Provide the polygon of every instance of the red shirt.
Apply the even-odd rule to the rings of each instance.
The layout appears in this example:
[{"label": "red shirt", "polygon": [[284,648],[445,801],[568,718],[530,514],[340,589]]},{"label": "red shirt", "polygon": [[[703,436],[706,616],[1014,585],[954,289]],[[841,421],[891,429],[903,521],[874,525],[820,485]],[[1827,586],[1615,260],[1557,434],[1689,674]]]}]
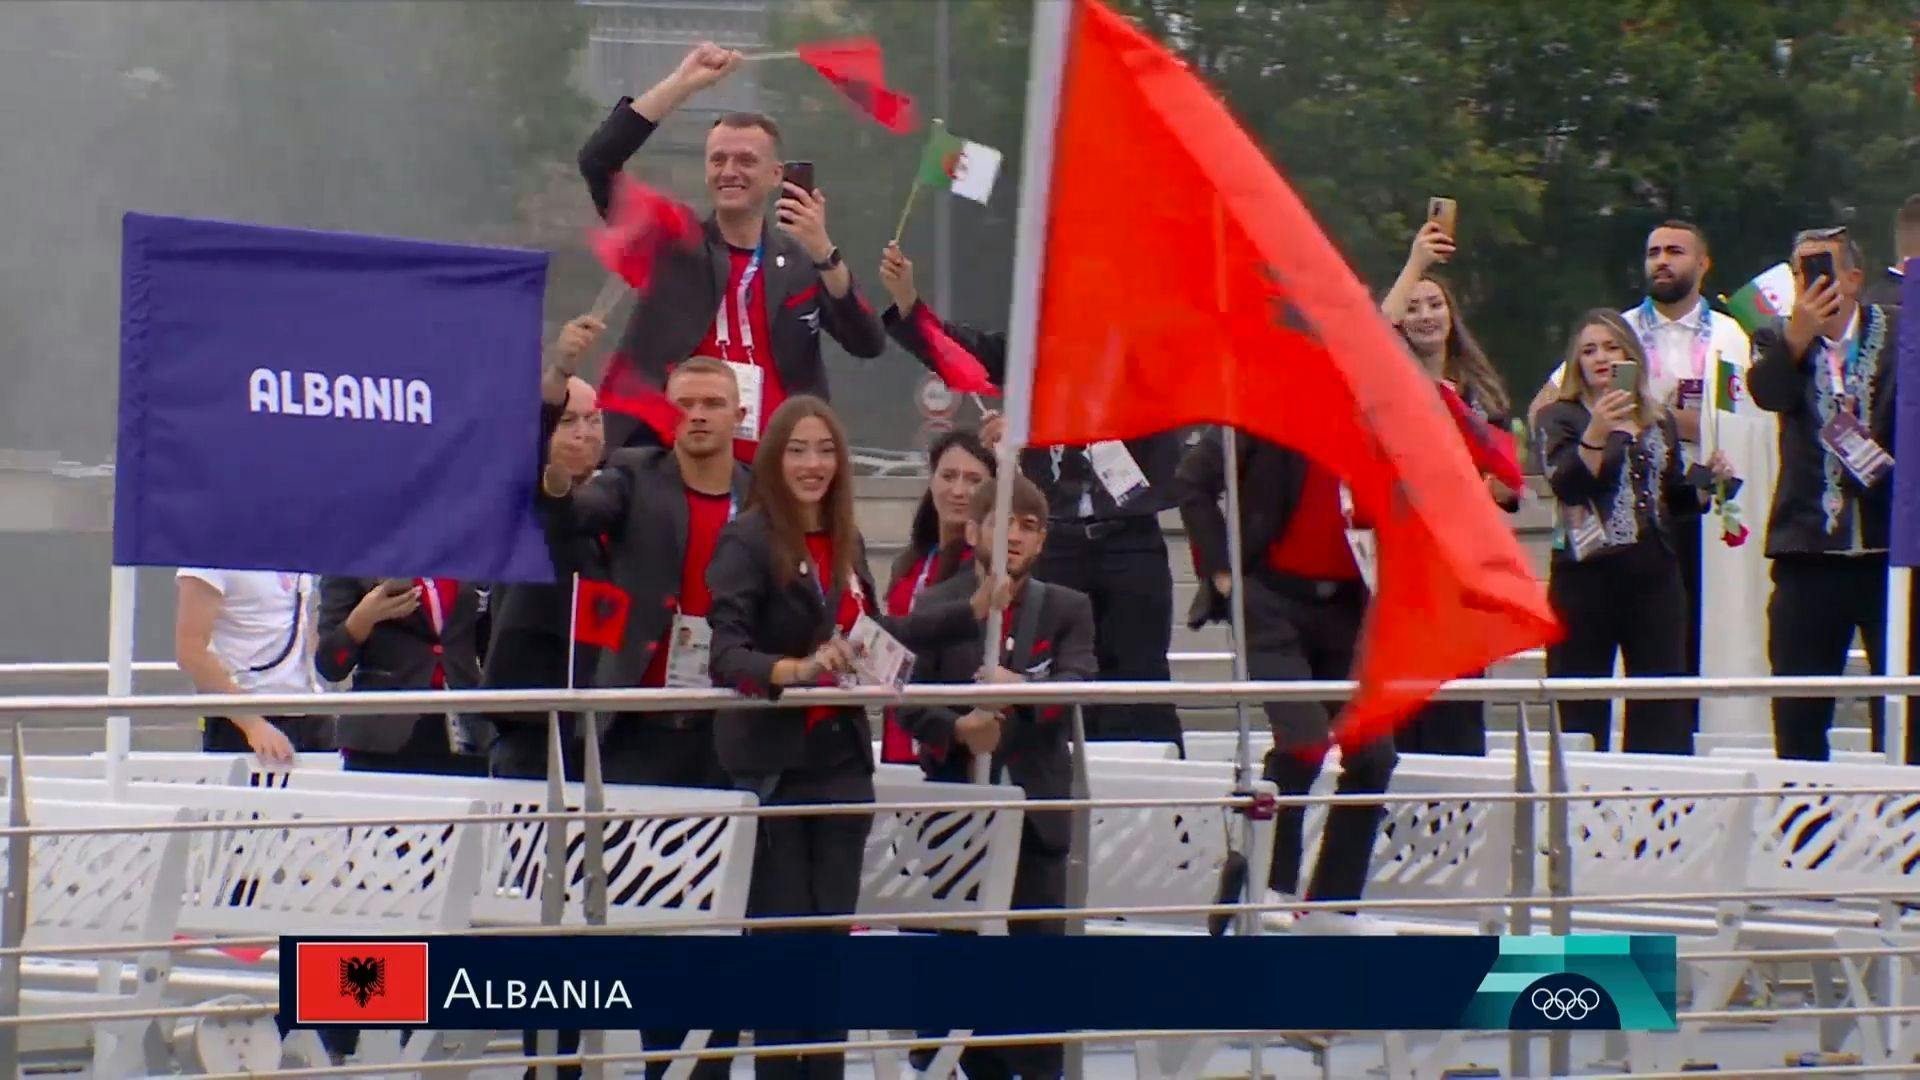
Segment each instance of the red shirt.
[{"label": "red shirt", "polygon": [[[421,602],[436,636],[432,651],[436,659],[430,683],[432,689],[445,689],[444,646],[439,639],[443,638],[445,622],[451,615],[458,597],[459,586],[457,581],[450,579],[415,579],[415,584],[421,591]],[[432,590],[432,598],[428,594],[428,590]],[[434,604],[437,599],[437,614]]]},{"label": "red shirt", "polygon": [[[715,495],[698,492],[688,488],[685,492],[689,516],[687,544],[683,559],[681,586],[677,605],[679,613],[704,618],[709,614],[712,600],[705,576],[720,534],[732,514],[732,494]],[[642,687],[656,688],[664,686],[665,670],[673,630],[671,623],[658,644],[642,681]]]},{"label": "red shirt", "polygon": [[[829,589],[833,577],[834,549],[830,533],[807,533],[805,540],[812,564],[812,580],[824,593]],[[835,622],[842,632],[849,632],[863,612],[863,605],[859,590],[851,580],[848,588],[842,590]],[[816,707],[808,710],[805,723],[809,729],[818,723],[832,718],[836,710],[828,707]],[[823,675],[818,685],[829,686],[836,685],[835,676]]]},{"label": "red shirt", "polygon": [[1270,566],[1281,573],[1316,580],[1351,580],[1360,578],[1360,574],[1345,535],[1346,519],[1341,510],[1338,479],[1334,474],[1316,465],[1309,465],[1298,505],[1286,529],[1269,547],[1267,557]]},{"label": "red shirt", "polygon": [[[751,348],[747,344],[749,336],[742,333],[743,322],[740,307],[740,285],[754,254],[752,250],[729,246],[730,270],[722,301],[730,330],[730,344],[723,349],[718,338],[719,319],[717,315],[707,334],[692,355],[713,357],[735,363],[752,364],[762,370],[761,429],[786,397],[773,361],[770,326],[765,289],[765,263],[756,271],[748,290],[744,325],[750,330]],[[735,453],[738,460],[751,464],[758,440],[735,439]]]}]

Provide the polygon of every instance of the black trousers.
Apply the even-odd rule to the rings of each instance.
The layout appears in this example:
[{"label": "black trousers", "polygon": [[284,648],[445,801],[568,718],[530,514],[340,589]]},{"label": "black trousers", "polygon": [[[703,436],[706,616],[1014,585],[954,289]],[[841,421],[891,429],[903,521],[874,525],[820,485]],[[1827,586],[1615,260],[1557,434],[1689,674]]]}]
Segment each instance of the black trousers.
[{"label": "black trousers", "polygon": [[[1774,675],[1838,675],[1844,672],[1855,631],[1862,637],[1872,673],[1882,674],[1886,667],[1886,578],[1888,561],[1885,555],[1829,556],[1783,556],[1775,559],[1771,569],[1774,591],[1768,606],[1770,667]],[[1777,756],[1784,759],[1825,760],[1829,758],[1828,733],[1833,723],[1833,698],[1776,698],[1772,704]],[[1920,740],[1916,723],[1920,699],[1908,698],[1907,764],[1920,764]],[[1913,611],[1909,632],[1909,671],[1920,671],[1920,611]],[[1871,699],[1873,750],[1884,751],[1882,699]]]},{"label": "black trousers", "polygon": [[[488,750],[488,772],[492,777],[545,780],[547,774],[548,731],[544,723],[497,723],[495,737]],[[567,781],[580,781],[583,775],[584,751],[576,733],[563,726],[562,737],[564,776]]]},{"label": "black trousers", "polygon": [[[1675,544],[1684,593],[1683,652],[1682,674],[1698,676],[1701,669],[1702,588],[1703,564],[1703,518],[1695,514],[1673,519],[1671,533]],[[1698,731],[1699,700],[1688,699],[1682,702],[1690,731]]]},{"label": "black trousers", "polygon": [[[1057,1043],[1038,1044],[964,1050],[959,1063],[968,1080],[1053,1080],[1064,1075],[1064,1046]],[[1023,834],[1011,903],[1016,911],[1066,907],[1068,854],[1041,844],[1029,830]],[[1067,927],[1065,919],[1009,921],[1008,936],[1065,936]],[[981,1030],[982,1035],[1001,1034]]]},{"label": "black trousers", "polygon": [[[865,843],[872,824],[870,814],[762,819],[759,823],[749,891],[748,916],[757,917],[851,914],[856,909]],[[871,803],[874,799],[873,779],[864,755],[850,745],[847,760],[823,768],[789,770],[771,778],[736,777],[734,786],[759,792],[763,805]],[[845,1072],[844,1054],[778,1056],[762,1054],[755,1059],[755,1076],[766,1080],[838,1080]],[[755,1031],[755,1047],[808,1042],[845,1040],[847,1031]],[[849,933],[845,927],[831,930],[764,930],[755,933]]]},{"label": "black trousers", "polygon": [[[609,782],[663,786],[728,788],[733,784],[719,764],[714,745],[711,714],[669,714],[657,713],[618,713],[604,735],[603,744],[605,777]],[[644,1049],[665,1050],[681,1047],[688,1032],[679,1029],[647,1028],[640,1031]],[[706,1060],[695,1064],[694,1080],[719,1080],[731,1072],[731,1060]],[[738,1031],[713,1031],[708,1046],[721,1047],[738,1045]],[[660,1080],[666,1074],[667,1062],[647,1064],[649,1080]]]},{"label": "black trousers", "polygon": [[604,763],[607,780],[620,783],[688,787],[730,788],[735,785],[720,765],[715,748],[711,713],[674,714],[656,713],[617,713],[603,738]]},{"label": "black trousers", "polygon": [[[331,717],[296,716],[270,716],[265,718],[287,737],[297,752],[327,752],[335,749],[335,720]],[[241,730],[225,717],[211,716],[204,718],[202,733],[202,751],[216,753],[252,753],[251,748]]]},{"label": "black trousers", "polygon": [[489,775],[487,755],[453,752],[445,732],[445,723],[440,716],[425,716],[417,720],[412,733],[400,749],[392,752],[342,748],[344,769],[359,772],[393,772],[472,776]]},{"label": "black trousers", "polygon": [[[1250,675],[1258,681],[1350,678],[1366,602],[1360,582],[1333,584],[1262,574],[1247,577],[1245,602]],[[1328,813],[1319,854],[1305,895],[1308,900],[1358,899],[1368,878],[1373,848],[1380,829],[1384,808],[1376,803],[1335,806]],[[1288,701],[1264,705],[1275,742],[1266,757],[1264,774],[1285,795],[1307,794],[1318,776],[1339,703]],[[1397,759],[1393,738],[1385,737],[1364,745],[1343,749],[1338,794],[1384,794]],[[1302,869],[1305,809],[1294,805],[1278,811],[1269,887],[1284,893],[1297,893]]]},{"label": "black trousers", "polygon": [[[1394,737],[1396,751],[1403,753],[1472,756],[1486,756],[1486,703],[1475,701],[1437,701],[1430,703],[1407,721]],[[1484,677],[1483,671],[1473,677]]]},{"label": "black trousers", "polygon": [[[1621,655],[1627,677],[1671,676],[1684,673],[1684,602],[1678,560],[1656,541],[1643,541],[1630,548],[1582,564],[1556,562],[1550,570],[1549,597],[1566,626],[1566,639],[1548,650],[1548,674],[1552,677],[1612,677],[1616,652]],[[1626,704],[1623,749],[1635,753],[1692,754],[1694,728],[1684,702],[1672,700],[1632,700]],[[1562,731],[1590,734],[1597,750],[1609,750],[1611,702],[1603,699],[1559,703]]]},{"label": "black trousers", "polygon": [[[1173,588],[1167,548],[1156,516],[1145,516],[1091,523],[1052,521],[1047,542],[1033,572],[1039,580],[1079,590],[1090,598],[1094,613],[1099,679],[1118,681],[1171,681],[1168,653],[1172,642]],[[1091,706],[1084,711],[1089,739],[1165,741],[1184,747],[1178,714],[1170,703]]]}]

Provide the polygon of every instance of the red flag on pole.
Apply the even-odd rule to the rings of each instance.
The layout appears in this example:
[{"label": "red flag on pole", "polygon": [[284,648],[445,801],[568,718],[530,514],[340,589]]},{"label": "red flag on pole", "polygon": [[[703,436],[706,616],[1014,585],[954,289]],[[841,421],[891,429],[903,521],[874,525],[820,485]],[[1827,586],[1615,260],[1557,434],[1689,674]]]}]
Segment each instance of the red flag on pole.
[{"label": "red flag on pole", "polygon": [[918,126],[912,98],[885,86],[883,54],[876,40],[869,38],[855,38],[799,45],[796,51],[800,59],[812,67],[857,109],[895,134],[908,134]]},{"label": "red flag on pole", "polygon": [[992,385],[990,376],[982,361],[947,333],[942,323],[924,301],[916,304],[909,319],[924,341],[938,377],[954,392],[993,396],[998,396],[1000,390]]},{"label": "red flag on pole", "polygon": [[[610,210],[605,225],[588,230],[589,245],[604,267],[644,294],[663,260],[698,255],[700,224],[690,207],[622,172],[615,175]],[[663,444],[671,446],[680,413],[663,392],[639,373],[626,353],[617,351],[610,355],[598,389],[598,403],[605,412],[631,418],[652,429]],[[701,257],[697,273],[706,273],[705,260]]]},{"label": "red flag on pole", "polygon": [[630,609],[630,598],[620,587],[609,582],[583,578],[579,579],[575,620],[575,639],[578,644],[594,646],[616,652],[623,647],[627,620]]},{"label": "red flag on pole", "polygon": [[[1361,515],[1375,523],[1380,551],[1378,582],[1354,674],[1363,686],[1340,722],[1341,741],[1362,742],[1399,725],[1442,683],[1557,638],[1560,631],[1541,584],[1487,492],[1443,401],[1292,189],[1207,86],[1161,46],[1096,0],[1073,0],[1051,149],[1032,379],[1030,433],[1009,413],[1011,439],[1029,444],[1084,444],[1203,423],[1225,424],[1301,452],[1335,471],[1350,486]],[[1126,177],[1125,227],[1115,227],[1114,178]],[[1019,395],[1016,348],[1008,380],[1010,397]]]},{"label": "red flag on pole", "polygon": [[675,249],[690,249],[699,235],[700,224],[691,208],[621,172],[615,174],[610,210],[604,225],[588,229],[589,245],[607,270],[620,276],[637,291],[645,291],[661,258]]}]

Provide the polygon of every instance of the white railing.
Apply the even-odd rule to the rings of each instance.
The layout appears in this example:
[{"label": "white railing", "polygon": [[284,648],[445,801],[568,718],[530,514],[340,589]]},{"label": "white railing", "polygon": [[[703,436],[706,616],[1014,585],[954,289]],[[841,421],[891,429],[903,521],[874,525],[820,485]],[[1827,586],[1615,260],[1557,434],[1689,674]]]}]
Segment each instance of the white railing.
[{"label": "white railing", "polygon": [[[64,717],[197,715],[243,710],[281,715],[457,711],[478,713],[592,709],[638,711],[773,707],[722,691],[622,690],[576,691],[541,690],[274,695],[147,695],[17,696],[0,699],[0,712]],[[1494,907],[1523,911],[1818,900],[1901,901],[1914,895],[1913,887],[1721,888],[1569,894],[1551,873],[1543,896],[1517,870],[1533,841],[1515,832],[1515,888],[1479,895],[1284,903],[1089,905],[1043,911],[999,910],[889,915],[886,923],[903,927],[1033,919],[1145,919],[1216,914],[1248,919],[1269,911],[1349,910],[1431,914]],[[1093,703],[1219,704],[1344,697],[1356,688],[1352,682],[1303,681],[1262,683],[1061,683],[1018,686],[911,686],[901,693],[875,689],[791,690],[777,706]],[[1451,682],[1435,696],[1520,704],[1606,698],[1883,696],[1920,693],[1920,677],[1805,677],[1750,679],[1488,679]],[[1161,799],[1011,800],[994,805],[1007,810],[1094,810],[1210,807],[1263,814],[1281,805],[1433,803],[1435,793],[1387,793],[1379,795],[1319,795]],[[248,821],[246,829],[296,829],[577,820],[587,822],[686,816],[684,809],[412,817],[383,817]],[[256,1017],[272,1015],[278,1006],[210,1003],[148,1010],[0,1016],[0,1029],[36,1024],[123,1022],[137,1018]],[[614,1065],[698,1057],[728,1058],[756,1053],[754,1048],[649,1053],[467,1058],[407,1065],[407,1071],[550,1064]],[[277,946],[277,936],[220,936],[128,944],[0,947],[0,958],[123,953],[185,954],[212,947]],[[1552,806],[1649,798],[1649,790],[1565,790],[1563,768],[1542,769],[1549,791],[1532,791],[1521,780],[1529,754],[1514,759],[1517,791],[1475,791],[1463,801]],[[1848,948],[1718,949],[1688,955],[1689,962],[1785,963],[1920,956],[1920,947],[1880,944]],[[1825,1008],[1699,1010],[1680,1013],[1682,1023],[1803,1019],[1897,1018],[1920,1013],[1896,1002]],[[844,927],[867,920],[855,915],[660,921],[648,931]],[[7,827],[0,831],[8,849],[30,836],[197,831],[233,825],[184,821],[138,826]],[[1779,798],[1781,791],[1708,784],[1660,787],[1661,799],[1741,800]],[[704,815],[754,817],[872,813],[872,806],[740,806],[701,811]],[[809,1048],[821,1052],[872,1052],[953,1044],[953,1038],[853,1039]],[[1091,1044],[1193,1037],[1190,1031],[1102,1031],[1044,1035],[1047,1041]],[[1920,772],[1912,784],[1838,785],[1818,789],[1823,798],[1910,796],[1920,791]],[[558,934],[633,933],[633,927],[523,927],[461,929],[462,933]],[[257,1072],[249,1075],[293,1076],[392,1073],[392,1064]],[[1779,1075],[1894,1075],[1898,1070],[1882,1065],[1777,1070]],[[897,812],[977,809],[979,803],[933,801],[890,805]],[[1272,1039],[1287,1032],[1208,1033],[1213,1038]],[[967,1039],[974,1047],[1035,1040],[1027,1036]],[[1774,1075],[1776,1070],[1748,1070],[1740,1075]],[[1154,762],[1130,764],[1151,773]],[[1679,1074],[1637,1072],[1638,1078]],[[1547,840],[1549,854],[1565,846]]]}]

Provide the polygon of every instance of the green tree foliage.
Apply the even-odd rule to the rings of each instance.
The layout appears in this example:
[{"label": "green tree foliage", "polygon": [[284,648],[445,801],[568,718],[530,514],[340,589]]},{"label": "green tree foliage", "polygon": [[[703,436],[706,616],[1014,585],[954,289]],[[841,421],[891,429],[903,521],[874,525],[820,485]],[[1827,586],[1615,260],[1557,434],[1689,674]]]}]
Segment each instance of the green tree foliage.
[{"label": "green tree foliage", "polygon": [[[1461,255],[1449,270],[1474,328],[1523,396],[1561,352],[1565,330],[1585,307],[1628,305],[1641,291],[1643,242],[1649,227],[1670,216],[1699,222],[1714,243],[1709,292],[1728,292],[1785,255],[1790,232],[1805,225],[1852,224],[1875,261],[1889,257],[1892,210],[1920,181],[1920,125],[1914,39],[1920,4],[1904,0],[1115,0],[1215,86],[1281,168],[1364,279],[1382,290],[1398,270],[1430,194],[1459,199]],[[953,130],[1008,151],[1008,170],[991,208],[955,204],[958,314],[998,326],[1005,316],[1030,1],[971,0],[953,5]],[[836,196],[836,233],[857,238],[862,256],[886,241],[910,180],[919,139],[898,139],[850,116],[812,74],[794,65],[767,85],[803,108],[786,113],[796,144],[814,151]],[[931,0],[838,0],[797,6],[777,29],[781,41],[870,32],[887,48],[890,80],[931,103],[933,80]],[[907,239],[924,266],[931,233],[922,205]],[[1124,229],[1129,191],[1115,178],[1114,222]]]}]

